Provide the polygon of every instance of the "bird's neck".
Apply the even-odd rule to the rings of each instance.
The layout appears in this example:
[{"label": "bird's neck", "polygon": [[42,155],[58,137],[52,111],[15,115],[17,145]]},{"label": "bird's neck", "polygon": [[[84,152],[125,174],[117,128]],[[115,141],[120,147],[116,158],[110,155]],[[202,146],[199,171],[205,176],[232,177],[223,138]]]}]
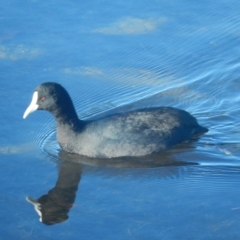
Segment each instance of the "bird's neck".
[{"label": "bird's neck", "polygon": [[76,131],[80,130],[83,124],[83,121],[80,120],[77,115],[75,109],[70,109],[66,110],[58,109],[58,111],[55,111],[53,114],[55,117],[58,128],[59,127],[63,126],[69,128],[69,130]]}]

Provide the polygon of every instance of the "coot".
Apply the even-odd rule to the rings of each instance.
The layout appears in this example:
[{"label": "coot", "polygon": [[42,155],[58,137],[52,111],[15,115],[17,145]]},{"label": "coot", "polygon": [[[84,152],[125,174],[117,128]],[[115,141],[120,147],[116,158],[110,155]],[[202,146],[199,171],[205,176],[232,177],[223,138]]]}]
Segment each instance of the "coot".
[{"label": "coot", "polygon": [[109,158],[127,156],[142,156],[157,152],[171,147],[179,143],[189,140],[192,136],[202,134],[208,131],[208,129],[199,125],[196,119],[187,112],[182,110],[171,107],[160,107],[136,110],[112,115],[95,120],[91,120],[87,121],[79,119],[74,107],[73,103],[68,93],[60,84],[52,82],[47,82],[38,86],[33,94],[32,100],[29,106],[26,110],[23,116],[24,119],[32,112],[36,110],[45,110],[50,112],[55,117],[57,126],[57,139],[62,149],[68,152],[75,153],[91,157],[105,158]]}]

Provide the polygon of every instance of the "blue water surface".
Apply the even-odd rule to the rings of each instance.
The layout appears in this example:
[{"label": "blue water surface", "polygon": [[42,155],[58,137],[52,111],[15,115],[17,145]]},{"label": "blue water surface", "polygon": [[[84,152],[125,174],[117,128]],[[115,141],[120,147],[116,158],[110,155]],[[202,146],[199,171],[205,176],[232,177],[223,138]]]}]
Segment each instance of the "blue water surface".
[{"label": "blue water surface", "polygon": [[[1,208],[0,212],[1,230],[0,239],[132,239],[160,239],[164,240],[187,239],[240,239],[240,195],[238,190],[240,181],[240,123],[239,97],[240,41],[240,2],[236,0],[204,1],[135,1],[114,1],[104,0],[87,2],[72,0],[49,1],[29,0],[23,1],[9,0],[1,4],[0,39],[1,105],[0,130]],[[114,112],[123,112],[133,109],[157,106],[171,106],[187,110],[196,117],[201,125],[209,128],[209,132],[193,142],[181,144],[166,152],[137,159],[89,159],[62,152],[56,140],[55,120],[48,112],[38,111],[23,120],[22,116],[31,99],[35,87],[45,81],[54,81],[63,85],[70,93],[79,115],[82,119],[92,118]],[[31,201],[41,202],[45,210],[44,219],[27,199]]]}]

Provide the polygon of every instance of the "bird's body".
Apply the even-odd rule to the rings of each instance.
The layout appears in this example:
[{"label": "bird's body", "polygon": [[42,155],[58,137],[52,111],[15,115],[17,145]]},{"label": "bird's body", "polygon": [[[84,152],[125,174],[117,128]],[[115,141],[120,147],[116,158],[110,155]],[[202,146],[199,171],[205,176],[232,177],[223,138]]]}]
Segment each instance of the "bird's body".
[{"label": "bird's body", "polygon": [[162,107],[143,109],[112,115],[99,119],[91,121],[85,121],[78,119],[76,112],[71,99],[68,93],[61,85],[54,83],[44,83],[37,88],[34,94],[37,93],[29,107],[24,114],[24,118],[31,112],[37,109],[47,110],[55,116],[57,124],[57,140],[64,151],[75,153],[92,157],[105,158],[127,156],[143,156],[169,148],[181,142],[189,140],[192,136],[203,133],[208,131],[207,128],[200,126],[195,118],[186,111],[170,107]]}]

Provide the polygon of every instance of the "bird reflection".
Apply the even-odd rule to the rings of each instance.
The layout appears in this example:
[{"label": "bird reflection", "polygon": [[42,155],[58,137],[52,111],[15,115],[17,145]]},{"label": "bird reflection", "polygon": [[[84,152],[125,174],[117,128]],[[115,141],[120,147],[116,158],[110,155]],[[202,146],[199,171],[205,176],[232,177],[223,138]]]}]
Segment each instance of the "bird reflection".
[{"label": "bird reflection", "polygon": [[73,204],[75,200],[76,194],[81,177],[81,173],[82,169],[81,164],[78,164],[70,162],[65,161],[60,163],[60,168],[58,178],[55,187],[51,189],[48,193],[35,200],[30,197],[26,197],[27,201],[33,204],[34,208],[38,214],[40,218],[39,220],[43,223],[50,225],[63,222],[68,219],[68,213]]},{"label": "bird reflection", "polygon": [[28,196],[26,200],[33,205],[35,210],[38,214],[42,223],[49,225],[60,223],[68,219],[68,213],[74,203],[79,184],[83,170],[87,171],[85,166],[87,166],[95,171],[103,171],[108,174],[119,174],[119,171],[113,171],[117,169],[125,173],[129,171],[138,175],[139,171],[143,174],[141,169],[145,172],[150,168],[165,167],[163,168],[158,168],[157,174],[159,178],[174,177],[179,176],[180,172],[180,168],[170,168],[165,166],[180,166],[196,164],[196,163],[178,161],[173,157],[187,148],[180,148],[157,155],[146,156],[141,158],[132,158],[98,159],[89,158],[75,154],[71,154],[64,151],[60,151],[58,157],[60,161],[59,166],[59,172],[57,181],[55,187],[51,189],[48,193],[42,196],[36,200]]}]

